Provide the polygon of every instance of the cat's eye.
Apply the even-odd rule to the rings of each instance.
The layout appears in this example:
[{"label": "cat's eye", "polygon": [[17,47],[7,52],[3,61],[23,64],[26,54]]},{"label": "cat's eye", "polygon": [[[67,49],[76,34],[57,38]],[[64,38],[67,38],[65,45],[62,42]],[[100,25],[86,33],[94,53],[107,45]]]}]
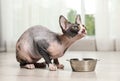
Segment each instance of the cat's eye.
[{"label": "cat's eye", "polygon": [[79,27],[75,26],[73,26],[72,29],[77,30],[79,30]]},{"label": "cat's eye", "polygon": [[81,25],[86,29],[87,31],[87,29],[85,25]]}]

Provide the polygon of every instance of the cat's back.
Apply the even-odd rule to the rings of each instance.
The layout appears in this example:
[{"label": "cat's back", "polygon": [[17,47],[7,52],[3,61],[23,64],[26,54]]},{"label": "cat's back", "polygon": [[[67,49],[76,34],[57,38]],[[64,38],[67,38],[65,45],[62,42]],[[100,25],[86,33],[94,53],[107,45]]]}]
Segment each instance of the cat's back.
[{"label": "cat's back", "polygon": [[51,41],[55,40],[58,36],[58,34],[57,34],[54,32],[53,32],[46,27],[39,25],[35,25],[37,26],[33,26],[28,29],[22,34],[20,38],[25,38],[29,40],[30,39],[32,39],[36,41],[39,40],[43,39],[47,40],[51,40]]}]

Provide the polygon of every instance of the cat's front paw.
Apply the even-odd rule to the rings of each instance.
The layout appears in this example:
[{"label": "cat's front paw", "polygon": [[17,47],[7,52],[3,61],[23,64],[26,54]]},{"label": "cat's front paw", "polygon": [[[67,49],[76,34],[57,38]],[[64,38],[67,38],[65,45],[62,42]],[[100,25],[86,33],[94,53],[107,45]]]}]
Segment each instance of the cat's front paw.
[{"label": "cat's front paw", "polygon": [[52,71],[56,71],[57,70],[57,66],[53,64],[49,64],[49,70]]}]

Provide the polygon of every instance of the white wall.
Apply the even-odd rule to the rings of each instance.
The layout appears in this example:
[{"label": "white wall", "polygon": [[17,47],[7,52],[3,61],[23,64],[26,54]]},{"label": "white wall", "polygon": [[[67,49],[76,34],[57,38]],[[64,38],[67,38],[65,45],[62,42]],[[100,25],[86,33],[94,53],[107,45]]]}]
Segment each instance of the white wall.
[{"label": "white wall", "polygon": [[[12,49],[11,48],[15,47],[15,44],[20,35],[28,28],[31,26],[38,24],[41,24],[48,27],[50,30],[61,33],[61,31],[59,27],[58,19],[60,14],[62,14],[66,15],[69,9],[66,7],[65,0],[0,0],[1,2],[1,15],[2,37],[3,41],[6,41],[7,45],[7,49],[8,51],[13,50],[16,48]],[[95,16],[96,34],[95,39],[98,51],[109,51],[120,50],[120,34],[119,32],[120,28],[119,17],[120,19],[119,13],[120,15],[120,0],[96,0],[96,11]],[[71,1],[67,0],[66,0],[69,5],[69,6],[76,3],[74,3],[76,0],[71,3],[68,3]],[[81,11],[85,12],[85,10],[86,9],[82,8],[83,10]],[[78,4],[77,8],[80,9],[81,9]],[[87,47],[86,43],[82,45]],[[83,0],[80,2],[84,3]],[[82,4],[83,6],[85,5],[83,4]],[[81,14],[84,15],[84,13]],[[83,19],[82,19],[83,21],[85,20]],[[45,3],[48,2],[47,4]]]},{"label": "white wall", "polygon": [[[63,14],[67,13],[66,12],[65,10],[66,10],[63,0],[54,0],[50,1],[46,0],[1,0],[1,15],[2,19],[1,17],[2,31],[3,35],[2,37],[3,41],[6,41],[7,45],[7,51],[15,50],[15,44],[17,40],[24,31],[31,26],[36,25],[42,25],[47,27],[51,30],[55,32],[59,32],[60,33],[61,31],[59,25],[59,20],[58,20],[60,15]],[[48,4],[45,3],[47,2]]]},{"label": "white wall", "polygon": [[[7,44],[7,51],[14,50],[15,50],[15,44],[17,40],[24,31],[30,27],[34,25],[42,25],[47,27],[51,30],[58,33],[61,33],[61,30],[59,26],[59,17],[61,14],[65,16],[67,16],[66,15],[70,9],[68,8],[77,7],[78,13],[79,12],[81,11],[81,6],[78,4],[82,3],[78,0],[73,1],[65,0],[0,0],[1,2],[1,13],[2,19],[1,17],[2,23],[2,31],[3,35],[2,38]],[[66,1],[67,3],[69,5],[66,5]],[[82,16],[84,14],[83,12]],[[78,3],[79,2],[81,3]],[[76,5],[77,3],[77,6]]]},{"label": "white wall", "polygon": [[115,39],[115,41],[116,51],[120,51],[120,21],[119,23],[120,19],[120,0],[110,0],[110,4],[109,2],[110,6],[110,17],[111,17],[110,21],[111,31],[110,29],[111,33],[111,37]]},{"label": "white wall", "polygon": [[[100,51],[112,51],[116,50],[119,46],[116,47],[116,46],[119,42],[118,41],[120,37],[120,33],[119,32],[120,28],[119,17],[120,19],[119,13],[120,15],[120,0],[97,0],[97,4],[96,2],[97,6],[95,7],[97,7],[95,19],[96,19],[96,37],[97,49]],[[116,43],[117,41],[117,44]]]}]

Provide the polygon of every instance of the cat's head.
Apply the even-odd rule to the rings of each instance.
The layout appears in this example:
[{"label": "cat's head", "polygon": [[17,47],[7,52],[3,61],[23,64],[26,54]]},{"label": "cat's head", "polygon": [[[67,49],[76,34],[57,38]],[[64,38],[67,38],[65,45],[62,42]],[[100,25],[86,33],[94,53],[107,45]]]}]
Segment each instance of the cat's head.
[{"label": "cat's head", "polygon": [[80,15],[77,15],[75,21],[75,23],[72,23],[68,21],[65,17],[61,15],[59,19],[60,26],[62,30],[63,34],[67,35],[66,36],[74,38],[75,37],[80,37],[80,38],[84,37],[87,33],[87,31],[84,25],[82,24]]}]

